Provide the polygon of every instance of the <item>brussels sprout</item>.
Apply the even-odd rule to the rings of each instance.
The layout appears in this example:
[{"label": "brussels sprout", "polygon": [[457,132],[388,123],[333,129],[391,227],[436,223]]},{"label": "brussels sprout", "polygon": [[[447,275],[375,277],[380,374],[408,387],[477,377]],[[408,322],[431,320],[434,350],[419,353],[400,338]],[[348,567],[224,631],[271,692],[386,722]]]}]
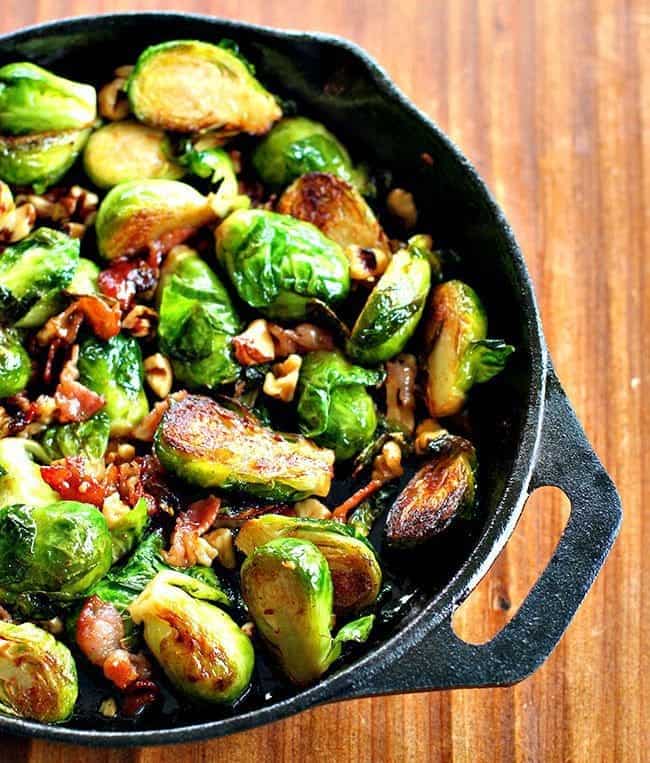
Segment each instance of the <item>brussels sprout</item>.
[{"label": "brussels sprout", "polygon": [[216,275],[196,252],[186,247],[177,247],[167,258],[163,267],[158,291],[159,299],[159,320],[158,333],[162,352],[171,359],[176,380],[192,389],[203,386],[211,388],[236,379],[239,373],[239,367],[235,361],[231,347],[232,337],[241,330],[242,325],[236,313],[226,289]]},{"label": "brussels sprout", "polygon": [[161,130],[141,124],[134,121],[128,120],[109,123],[101,127],[90,136],[84,151],[84,168],[91,181],[100,188],[110,188],[122,182],[158,178],[177,180],[185,174],[184,168],[174,160],[171,143],[167,135]]},{"label": "brussels sprout", "polygon": [[321,124],[303,117],[289,117],[279,122],[256,148],[252,156],[252,162],[256,170],[264,182],[277,187],[287,185],[300,176],[312,172],[325,172],[333,174],[363,191],[367,185],[367,178],[364,171],[354,169],[347,151],[334,135]]},{"label": "brussels sprout", "polygon": [[81,456],[88,460],[97,462],[103,458],[108,446],[110,430],[110,419],[107,413],[102,410],[86,421],[51,425],[44,432],[40,443],[51,461],[68,457]]},{"label": "brussels sprout", "polygon": [[41,460],[47,460],[47,455],[37,443],[26,439],[9,437],[0,439],[0,508],[14,504],[28,502],[33,505],[47,505],[58,500],[59,496],[42,478],[39,466],[32,458],[32,454],[37,456]]},{"label": "brussels sprout", "polygon": [[427,371],[426,402],[431,415],[435,417],[451,416],[461,410],[465,402],[467,393],[474,384],[488,381],[503,369],[508,358],[515,348],[500,340],[487,340],[487,318],[482,304],[476,292],[468,285],[458,280],[452,280],[437,286],[432,293],[425,332],[425,343],[427,347],[426,367]]},{"label": "brussels sprout", "polygon": [[334,449],[337,459],[344,460],[353,457],[371,441],[377,425],[377,412],[373,401],[364,386],[375,386],[381,383],[384,377],[383,371],[368,370],[351,364],[338,351],[318,351],[307,354],[303,361],[299,376],[297,413],[300,430],[305,436],[312,438],[321,446]]},{"label": "brussels sprout", "polygon": [[[112,604],[121,615],[125,633],[125,648],[132,648],[137,640],[134,624],[129,613],[128,608],[154,577],[162,570],[174,570],[163,559],[161,554],[164,544],[164,538],[161,530],[156,530],[145,537],[138,545],[133,553],[124,563],[114,566],[88,593],[104,602]],[[229,598],[222,588],[219,580],[211,568],[197,566],[183,569],[184,575],[194,579],[193,585],[186,581],[186,589],[195,596],[227,605],[231,604]],[[68,625],[74,630],[76,615]]]},{"label": "brussels sprout", "polygon": [[162,571],[158,573],[129,608],[133,622],[144,625],[144,639],[171,682],[178,690],[192,698],[214,704],[235,702],[244,692],[250,683],[254,664],[254,650],[251,642],[229,615],[215,605],[196,598],[196,581],[182,574]]},{"label": "brussels sprout", "polygon": [[258,630],[288,676],[294,684],[305,685],[318,679],[341,654],[343,641],[366,641],[375,617],[368,616],[347,624],[333,639],[330,631],[333,619],[333,590],[332,577],[325,557],[313,543],[298,538],[282,537],[270,541],[256,548],[243,564],[241,571],[242,594]]},{"label": "brussels sprout", "polygon": [[361,610],[375,602],[380,590],[382,575],[375,551],[367,541],[346,524],[330,520],[302,519],[272,514],[248,520],[241,529],[235,544],[246,556],[250,556],[256,548],[278,537],[291,537],[314,543],[326,559],[331,574],[334,590],[334,608],[337,613]]},{"label": "brussels sprout", "polygon": [[264,135],[283,114],[275,99],[255,78],[247,66],[237,55],[223,47],[192,40],[177,40],[148,47],[139,57],[127,84],[130,108],[140,121],[163,129],[186,133],[216,130],[229,134],[241,132]]},{"label": "brussels sprout", "polygon": [[91,132],[89,128],[80,130],[71,130],[55,133],[45,133],[16,137],[0,136],[0,178],[8,183],[19,186],[31,186],[38,195],[59,181],[73,164],[84,146]]},{"label": "brussels sprout", "polygon": [[140,498],[133,508],[123,514],[115,521],[108,526],[111,534],[112,556],[112,562],[114,563],[129,553],[141,540],[148,521],[148,507],[147,502],[144,498]]},{"label": "brussels sprout", "polygon": [[300,176],[285,191],[278,202],[277,211],[313,224],[329,238],[337,243],[345,250],[349,247],[354,246],[364,249],[377,249],[389,253],[388,240],[373,212],[358,191],[346,181],[336,175],[320,172],[313,172]]},{"label": "brussels sprout", "polygon": [[210,202],[213,209],[219,217],[224,218],[235,209],[246,208],[250,207],[250,198],[244,194],[239,194],[238,182],[232,160],[227,152],[220,148],[209,148],[201,149],[195,147],[187,152],[181,160],[191,173],[205,179],[209,178],[211,183],[220,187],[210,198]]},{"label": "brussels sprout", "polygon": [[67,720],[72,713],[78,694],[77,674],[74,659],[66,646],[58,641],[48,632],[30,623],[17,625],[7,622],[0,622],[0,710],[6,713],[47,723],[55,723]]},{"label": "brussels sprout", "polygon": [[11,135],[20,135],[76,129],[90,126],[96,118],[96,93],[94,87],[72,81],[59,77],[32,63],[21,62],[6,65],[0,68],[0,132]]},{"label": "brussels sprout", "polygon": [[143,386],[143,363],[140,347],[136,339],[120,334],[106,341],[102,341],[93,337],[87,339],[81,344],[78,362],[79,382],[105,398],[104,410],[110,419],[110,434],[115,437],[127,435],[142,419],[148,412],[148,402]]},{"label": "brussels sprout", "polygon": [[82,595],[107,572],[111,565],[111,539],[105,518],[95,506],[74,501],[59,501],[43,506],[14,504],[0,509],[0,600],[5,603],[21,605],[29,597],[42,595],[64,603]]},{"label": "brussels sprout", "polygon": [[273,318],[298,319],[305,317],[311,304],[318,299],[327,303],[339,301],[347,296],[350,285],[348,261],[339,246],[325,237],[312,225],[287,216],[256,209],[252,210],[239,210],[231,214],[216,230],[217,255],[228,274],[242,300]]},{"label": "brussels sprout", "polygon": [[105,197],[99,207],[96,222],[97,241],[100,253],[109,260],[125,255],[136,253],[153,245],[167,235],[180,229],[191,229],[198,228],[214,220],[216,216],[207,199],[189,185],[174,180],[151,179],[125,182],[114,187]]},{"label": "brussels sprout", "polygon": [[371,293],[355,323],[346,346],[347,353],[356,360],[363,363],[380,363],[393,357],[401,351],[415,331],[424,309],[431,282],[431,267],[427,258],[419,247],[409,247],[396,253]]},{"label": "brussels sprout", "polygon": [[77,295],[85,295],[96,294],[99,292],[98,283],[98,278],[100,273],[100,269],[95,263],[88,259],[80,257],[78,265],[72,280],[66,289],[70,294]]},{"label": "brussels sprout", "polygon": [[0,398],[13,396],[24,390],[30,378],[32,371],[31,361],[28,354],[22,345],[18,333],[11,329],[0,327]]},{"label": "brussels sprout", "polygon": [[462,437],[445,437],[445,443],[434,458],[414,475],[399,495],[389,512],[386,524],[387,541],[392,546],[409,547],[423,543],[446,529],[456,517],[470,514],[474,507],[476,491],[476,474],[477,466],[475,450],[471,444]]},{"label": "brussels sprout", "polygon": [[259,424],[253,416],[228,410],[209,398],[195,395],[189,395],[182,400],[173,403],[163,416],[154,439],[156,453],[164,467],[190,483],[205,487],[217,487],[227,490],[239,490],[259,497],[279,500],[300,499],[311,495],[326,496],[330,488],[334,455],[331,451],[319,448],[310,441],[297,435],[280,434]]},{"label": "brussels sprout", "polygon": [[57,294],[71,282],[79,263],[79,241],[52,229],[43,227],[36,230],[21,241],[8,247],[0,257],[0,313],[4,318],[14,322],[20,319],[19,326],[28,328],[38,326],[50,316],[37,309],[28,317],[31,310],[42,300],[46,300]]}]

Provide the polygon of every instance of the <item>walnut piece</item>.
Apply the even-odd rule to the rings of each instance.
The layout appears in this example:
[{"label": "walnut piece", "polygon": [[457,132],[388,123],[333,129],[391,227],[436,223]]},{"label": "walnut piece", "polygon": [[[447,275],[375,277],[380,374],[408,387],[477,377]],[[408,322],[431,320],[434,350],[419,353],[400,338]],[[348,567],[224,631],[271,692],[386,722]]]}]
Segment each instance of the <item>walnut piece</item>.
[{"label": "walnut piece", "polygon": [[263,389],[264,393],[271,397],[286,402],[292,401],[295,393],[298,381],[300,368],[302,363],[302,358],[296,354],[291,354],[286,360],[273,366],[272,370],[266,374]]}]

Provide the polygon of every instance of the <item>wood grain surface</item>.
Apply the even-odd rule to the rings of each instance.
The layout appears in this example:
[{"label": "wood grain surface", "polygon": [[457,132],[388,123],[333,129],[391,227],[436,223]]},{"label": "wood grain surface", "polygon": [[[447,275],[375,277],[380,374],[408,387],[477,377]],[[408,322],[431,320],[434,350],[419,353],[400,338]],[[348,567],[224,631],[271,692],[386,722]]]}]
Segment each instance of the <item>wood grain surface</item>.
[{"label": "wood grain surface", "polygon": [[[451,135],[478,167],[507,213],[522,246],[536,287],[549,344],[558,372],[590,437],[621,491],[625,513],[622,533],[612,556],[557,650],[534,676],[514,688],[376,698],[322,707],[274,725],[213,742],[169,748],[97,751],[0,737],[0,761],[39,763],[163,763],[271,761],[455,761],[630,762],[650,759],[650,520],[646,501],[650,499],[650,332],[650,177],[650,2],[646,0],[381,0],[189,0],[173,2],[137,0],[1,0],[0,25],[2,32],[56,17],[121,10],[179,8],[278,26],[337,32],[358,42],[375,56],[404,91]],[[519,528],[492,571],[455,619],[459,633],[475,641],[488,640],[510,617],[551,554],[566,517],[566,500],[550,491],[531,499]]]}]

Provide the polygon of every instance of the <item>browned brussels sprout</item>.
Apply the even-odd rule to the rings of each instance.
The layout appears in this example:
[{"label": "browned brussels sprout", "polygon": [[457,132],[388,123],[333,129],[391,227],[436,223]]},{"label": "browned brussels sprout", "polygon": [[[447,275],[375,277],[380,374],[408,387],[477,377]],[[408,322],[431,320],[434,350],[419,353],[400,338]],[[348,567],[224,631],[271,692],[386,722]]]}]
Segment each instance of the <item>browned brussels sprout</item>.
[{"label": "browned brussels sprout", "polygon": [[468,392],[474,384],[488,381],[503,369],[508,358],[514,351],[514,347],[499,340],[487,340],[487,317],[479,297],[471,287],[457,279],[438,285],[432,293],[425,333],[427,352],[426,364],[428,380],[426,390],[427,408],[435,418],[454,415],[462,409]]},{"label": "browned brussels sprout", "polygon": [[399,495],[389,512],[386,525],[387,540],[391,546],[409,547],[423,543],[446,529],[456,517],[470,514],[474,507],[476,487],[476,455],[473,446],[464,438],[447,436],[435,456],[414,475]]},{"label": "browned brussels sprout", "polygon": [[300,499],[311,495],[326,496],[330,488],[334,455],[332,451],[319,448],[309,440],[298,435],[280,434],[259,424],[253,416],[227,409],[208,397],[188,394],[184,399],[173,403],[164,415],[155,437],[155,449],[163,466],[188,482],[201,486],[246,492],[260,497],[279,500]]}]

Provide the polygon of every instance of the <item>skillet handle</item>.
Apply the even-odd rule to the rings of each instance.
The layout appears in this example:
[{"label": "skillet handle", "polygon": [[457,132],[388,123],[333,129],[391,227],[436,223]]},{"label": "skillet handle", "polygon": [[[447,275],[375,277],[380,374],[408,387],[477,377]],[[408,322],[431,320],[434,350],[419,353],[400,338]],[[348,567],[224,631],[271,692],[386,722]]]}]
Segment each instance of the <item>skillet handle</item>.
[{"label": "skillet handle", "polygon": [[360,696],[451,688],[512,685],[533,673],[548,657],[562,636],[603,564],[618,532],[621,520],[621,503],[615,487],[591,447],[551,366],[549,366],[544,418],[538,454],[529,489],[550,485],[561,488],[571,501],[570,518],[548,565],[513,618],[490,643],[479,645],[468,644],[456,636],[451,625],[451,614],[436,628],[380,674],[354,685],[349,695]]}]

